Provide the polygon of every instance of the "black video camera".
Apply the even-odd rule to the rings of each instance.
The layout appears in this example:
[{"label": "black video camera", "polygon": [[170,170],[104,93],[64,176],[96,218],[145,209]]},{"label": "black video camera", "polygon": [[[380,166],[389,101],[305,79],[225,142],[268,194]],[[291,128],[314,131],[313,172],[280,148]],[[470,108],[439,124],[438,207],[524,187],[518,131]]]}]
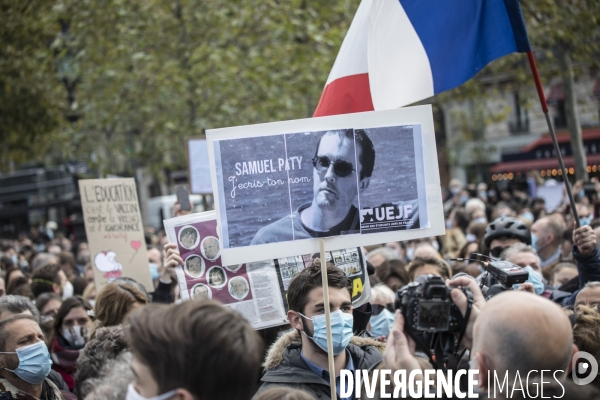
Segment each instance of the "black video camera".
[{"label": "black video camera", "polygon": [[[430,274],[419,276],[411,283],[398,290],[396,294],[395,308],[400,309],[405,319],[405,329],[409,332],[460,332],[466,322],[458,309],[451,300],[450,293],[452,289],[448,288],[440,276]],[[472,296],[468,289],[462,288],[467,296]]]},{"label": "black video camera", "polygon": [[517,265],[507,261],[494,259],[483,263],[488,273],[482,283],[483,284],[482,291],[487,301],[488,299],[506,290],[512,290],[514,284],[520,284],[526,282],[529,276],[529,273]]}]

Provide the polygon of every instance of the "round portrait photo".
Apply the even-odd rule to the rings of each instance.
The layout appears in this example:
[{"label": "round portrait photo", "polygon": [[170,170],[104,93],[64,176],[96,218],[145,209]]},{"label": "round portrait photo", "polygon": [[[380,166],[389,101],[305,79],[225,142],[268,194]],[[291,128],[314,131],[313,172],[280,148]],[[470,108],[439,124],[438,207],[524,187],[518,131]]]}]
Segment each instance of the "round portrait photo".
[{"label": "round portrait photo", "polygon": [[232,278],[229,282],[228,287],[230,295],[234,298],[238,300],[242,300],[248,296],[249,290],[249,285],[246,279],[240,276]]},{"label": "round portrait photo", "polygon": [[227,281],[225,271],[221,267],[215,266],[209,269],[207,273],[208,280],[207,278],[208,284],[212,287],[217,288],[221,288],[225,285]]},{"label": "round portrait photo", "polygon": [[212,292],[209,287],[203,284],[198,284],[194,286],[193,286],[190,292],[191,292],[191,297],[196,300],[205,299],[209,300],[212,299]]},{"label": "round portrait photo", "polygon": [[216,237],[208,236],[202,240],[201,247],[201,252],[204,257],[209,260],[214,260],[218,258],[220,254],[220,248],[219,241]]},{"label": "round portrait photo", "polygon": [[225,266],[225,268],[231,272],[235,272],[239,271],[239,269],[245,264],[237,264],[239,265]]},{"label": "round portrait photo", "polygon": [[193,278],[197,278],[201,277],[204,273],[205,269],[205,263],[203,259],[198,255],[193,254],[187,257],[185,261],[185,270],[188,275]]},{"label": "round portrait photo", "polygon": [[178,237],[180,245],[186,249],[190,250],[196,248],[200,240],[200,235],[196,228],[188,225],[181,228],[179,232]]}]

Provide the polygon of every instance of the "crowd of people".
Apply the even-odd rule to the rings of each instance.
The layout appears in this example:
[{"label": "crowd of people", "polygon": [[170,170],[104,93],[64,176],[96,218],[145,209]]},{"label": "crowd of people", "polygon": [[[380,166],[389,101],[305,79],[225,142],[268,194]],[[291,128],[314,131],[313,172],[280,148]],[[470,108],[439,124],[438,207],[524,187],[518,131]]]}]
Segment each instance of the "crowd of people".
[{"label": "crowd of people", "polygon": [[[169,243],[164,233],[147,228],[148,265],[155,287],[147,288],[130,278],[117,278],[97,292],[87,243],[74,243],[53,223],[0,243],[0,399],[102,399],[207,400],[328,399],[331,395],[323,285],[319,260],[297,274],[287,288],[288,324],[257,331],[235,311],[212,300],[180,301],[175,269],[184,264],[175,244]],[[434,355],[397,306],[397,292],[439,275],[448,287],[451,300],[462,316],[461,331],[455,335],[458,356],[451,368],[480,370],[476,391],[481,397],[491,397],[489,371],[508,376],[511,387],[517,375],[531,377],[524,385],[527,389],[503,398],[534,398],[533,389],[545,378],[536,373],[542,370],[562,371],[554,384],[547,384],[545,395],[575,399],[600,398],[600,376],[593,377],[590,385],[580,386],[573,383],[573,355],[584,351],[600,362],[600,218],[593,217],[598,194],[582,191],[580,182],[574,185],[579,221],[574,221],[566,201],[549,211],[544,201],[519,190],[496,193],[484,184],[466,186],[455,178],[450,183],[445,200],[446,235],[363,247],[370,274],[371,297],[368,303],[353,308],[351,282],[343,271],[328,263],[327,274],[337,398],[368,398],[362,388],[355,389],[350,396],[340,397],[347,389],[340,377],[340,370],[368,370],[372,377],[379,370],[423,371],[447,365]],[[490,272],[489,266],[497,260],[508,261],[528,273],[526,281],[512,287]]]}]

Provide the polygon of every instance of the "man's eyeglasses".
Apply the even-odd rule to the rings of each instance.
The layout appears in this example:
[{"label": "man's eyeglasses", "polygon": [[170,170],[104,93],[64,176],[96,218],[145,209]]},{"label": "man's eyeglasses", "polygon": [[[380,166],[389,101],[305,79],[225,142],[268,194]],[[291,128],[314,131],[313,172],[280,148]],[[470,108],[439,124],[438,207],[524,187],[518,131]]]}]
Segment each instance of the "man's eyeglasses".
[{"label": "man's eyeglasses", "polygon": [[339,177],[345,177],[350,175],[354,170],[352,163],[346,161],[340,160],[333,162],[329,157],[323,156],[317,156],[312,159],[313,165],[318,172],[324,172],[328,169],[331,164],[333,164],[333,172]]}]

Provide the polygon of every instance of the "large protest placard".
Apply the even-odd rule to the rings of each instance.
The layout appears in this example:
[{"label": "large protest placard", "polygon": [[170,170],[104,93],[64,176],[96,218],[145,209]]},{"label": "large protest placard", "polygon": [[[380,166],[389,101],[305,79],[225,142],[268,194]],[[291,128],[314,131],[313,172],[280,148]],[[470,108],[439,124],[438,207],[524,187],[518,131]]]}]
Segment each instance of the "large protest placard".
[{"label": "large protest placard", "polygon": [[318,242],[309,239],[327,237],[325,249],[330,250],[444,234],[443,212],[432,115],[430,105],[403,109],[336,116],[212,130],[207,132],[207,136],[222,248],[221,256],[226,264],[258,261],[266,256],[278,258],[294,253],[313,253],[318,251]]},{"label": "large protest placard", "polygon": [[190,191],[194,194],[212,194],[212,187],[209,162],[208,161],[208,153],[206,139],[188,139],[188,157],[189,173]]},{"label": "large protest placard", "polygon": [[92,261],[94,268],[94,275],[97,293],[106,285],[119,277],[130,277],[142,284],[150,292],[155,291],[150,273],[147,251],[135,182],[133,178],[123,178],[121,179],[102,179],[78,180],[85,226]]},{"label": "large protest placard", "polygon": [[[278,259],[236,264],[230,267],[222,264],[220,255],[221,250],[217,229],[216,213],[212,211],[183,216],[164,220],[165,229],[170,242],[176,243],[185,265],[176,268],[182,300],[205,298],[215,300],[239,312],[246,317],[255,329],[259,329],[288,323],[286,315],[288,310],[286,296],[289,284],[294,276],[311,264],[318,254],[294,255]],[[370,287],[364,258],[360,247],[327,252],[327,260],[343,270],[351,280],[353,289],[352,298],[353,306],[360,306],[370,299]]]}]

